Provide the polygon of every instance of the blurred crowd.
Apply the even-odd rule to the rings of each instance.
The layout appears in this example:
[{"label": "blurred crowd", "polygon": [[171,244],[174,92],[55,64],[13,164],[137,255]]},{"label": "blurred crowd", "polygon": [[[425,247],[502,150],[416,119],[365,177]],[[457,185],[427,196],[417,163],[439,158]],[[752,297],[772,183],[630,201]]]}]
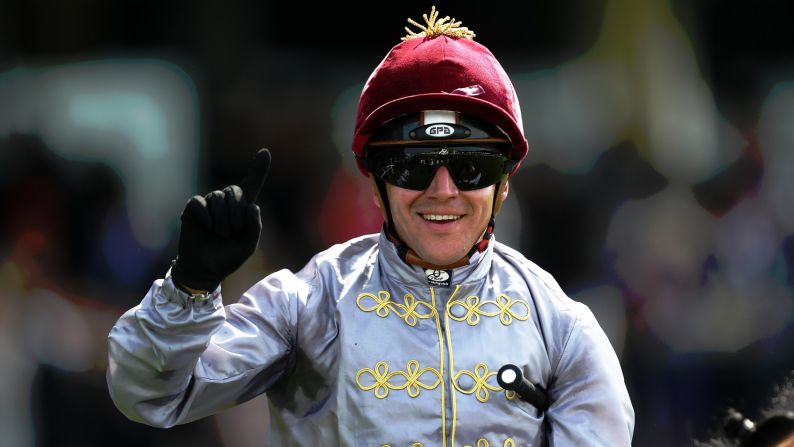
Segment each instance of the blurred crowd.
[{"label": "blurred crowd", "polygon": [[[405,19],[429,12],[430,3],[407,2],[376,13],[364,5],[319,5],[314,11],[268,2],[229,6],[181,2],[150,8],[127,1],[110,6],[96,1],[55,3],[41,1],[4,4],[0,20],[0,412],[0,445],[10,447],[124,445],[261,446],[267,430],[267,401],[262,397],[215,417],[165,431],[129,422],[115,410],[105,387],[106,335],[120,313],[138,303],[153,280],[164,275],[174,255],[180,212],[188,197],[238,181],[256,149],[267,146],[273,154],[272,169],[260,199],[265,228],[256,255],[222,285],[229,303],[260,278],[279,268],[299,269],[318,250],[360,234],[379,231],[381,217],[350,153],[355,105],[367,75],[402,34]],[[530,154],[511,183],[511,195],[497,221],[496,238],[513,246],[554,275],[568,294],[591,307],[620,357],[636,413],[635,446],[672,446],[706,438],[725,407],[755,408],[763,403],[772,385],[794,369],[794,42],[788,34],[787,11],[779,4],[696,1],[568,0],[488,7],[472,2],[436,2],[437,9],[461,20],[502,60],[519,93]]]}]

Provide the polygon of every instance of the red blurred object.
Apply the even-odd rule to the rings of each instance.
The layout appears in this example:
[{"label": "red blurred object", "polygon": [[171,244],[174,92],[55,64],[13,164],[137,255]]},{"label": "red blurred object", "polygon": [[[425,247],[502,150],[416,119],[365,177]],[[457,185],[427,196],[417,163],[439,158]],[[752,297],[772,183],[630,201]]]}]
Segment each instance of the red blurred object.
[{"label": "red blurred object", "polygon": [[344,167],[340,167],[331,181],[321,205],[319,220],[319,228],[321,239],[325,245],[329,245],[342,242],[361,235],[379,232],[383,221],[382,214],[373,202],[372,194],[368,179],[354,174]]}]

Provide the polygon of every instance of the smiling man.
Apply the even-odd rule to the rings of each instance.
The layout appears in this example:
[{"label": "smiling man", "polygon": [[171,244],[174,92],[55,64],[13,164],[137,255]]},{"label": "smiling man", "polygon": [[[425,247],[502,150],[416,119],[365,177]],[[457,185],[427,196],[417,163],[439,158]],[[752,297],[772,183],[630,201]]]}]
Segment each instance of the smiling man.
[{"label": "smiling man", "polygon": [[271,446],[338,446],[629,446],[635,419],[617,357],[589,308],[568,298],[549,274],[494,238],[495,217],[508,193],[508,180],[528,151],[516,95],[507,74],[488,49],[474,41],[472,31],[432,11],[419,33],[409,32],[372,73],[360,96],[353,147],[361,172],[371,178],[374,198],[384,215],[382,233],[363,236],[320,252],[300,272],[278,271],[258,282],[235,303],[223,308],[219,284],[255,250],[261,228],[259,209],[254,203],[270,164],[269,152],[261,150],[242,184],[192,198],[184,209],[177,260],[164,279],[156,281],[141,304],[123,315],[110,333],[108,383],[115,405],[131,419],[163,428],[191,421],[266,393],[271,407]]}]

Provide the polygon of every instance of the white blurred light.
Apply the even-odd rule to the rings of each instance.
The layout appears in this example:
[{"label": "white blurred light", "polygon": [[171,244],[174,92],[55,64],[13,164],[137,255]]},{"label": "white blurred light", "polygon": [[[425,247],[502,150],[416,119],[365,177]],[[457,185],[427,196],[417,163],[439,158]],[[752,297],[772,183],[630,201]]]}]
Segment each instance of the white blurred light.
[{"label": "white blurred light", "polygon": [[145,159],[161,160],[167,151],[167,127],[169,123],[158,103],[148,95],[135,92],[114,91],[101,93],[88,93],[76,96],[69,101],[69,124],[77,128],[83,128],[122,133],[133,140],[132,144]]},{"label": "white blurred light", "polygon": [[524,128],[531,148],[524,166],[539,163],[545,163],[560,171],[574,173],[587,173],[600,154],[618,142],[620,134],[630,121],[632,110],[630,82],[625,66],[619,63],[599,62],[581,62],[570,64],[555,70],[541,73],[538,77],[514,76],[515,84],[522,107]]},{"label": "white blurred light", "polygon": [[[646,32],[637,49],[643,69],[644,86],[642,111],[651,162],[666,178],[684,183],[692,183],[704,180],[726,166],[737,158],[742,144],[738,133],[722,130],[727,125],[719,119],[710,89],[702,79],[688,43],[679,38],[671,31],[661,27],[650,27]],[[724,133],[728,140],[721,139]]]}]

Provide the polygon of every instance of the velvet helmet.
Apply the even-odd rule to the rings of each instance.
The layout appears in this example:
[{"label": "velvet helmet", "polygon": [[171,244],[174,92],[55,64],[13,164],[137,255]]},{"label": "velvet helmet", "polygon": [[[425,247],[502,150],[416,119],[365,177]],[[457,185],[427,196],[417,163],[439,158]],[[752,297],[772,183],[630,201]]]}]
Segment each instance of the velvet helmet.
[{"label": "velvet helmet", "polygon": [[[410,23],[421,28],[421,32],[415,33],[407,28],[408,33],[399,44],[395,45],[371,74],[363,89],[359,99],[352,148],[362,172],[368,175],[365,159],[368,147],[380,129],[397,118],[403,118],[402,128],[406,126],[405,117],[415,116],[415,127],[423,126],[424,111],[452,111],[470,123],[467,127],[481,128],[490,136],[497,133],[509,139],[509,157],[514,163],[511,175],[527,153],[528,144],[523,132],[519,102],[511,81],[499,62],[487,48],[473,40],[474,33],[448,17],[436,21],[438,13],[434,7],[429,17],[424,14],[425,26],[409,19]],[[472,139],[477,135],[466,135],[462,137]],[[443,139],[435,139],[440,144],[447,142]]]}]

